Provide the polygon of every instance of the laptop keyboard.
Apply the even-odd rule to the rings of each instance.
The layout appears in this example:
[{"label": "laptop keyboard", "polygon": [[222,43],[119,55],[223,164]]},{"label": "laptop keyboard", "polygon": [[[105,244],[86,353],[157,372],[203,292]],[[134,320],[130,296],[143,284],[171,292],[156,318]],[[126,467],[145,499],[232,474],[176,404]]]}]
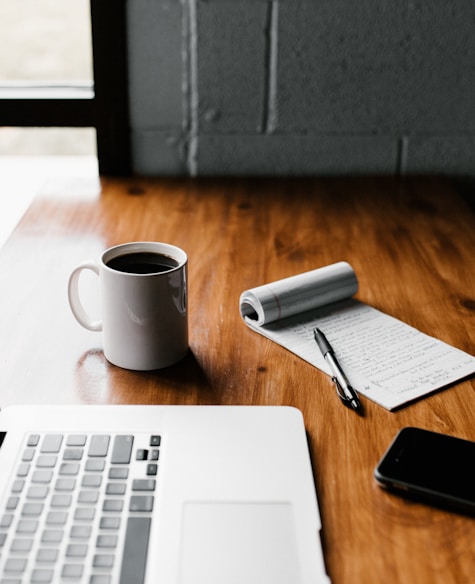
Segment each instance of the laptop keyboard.
[{"label": "laptop keyboard", "polygon": [[125,584],[142,584],[144,580],[156,485],[161,442],[161,435],[141,433],[135,435],[33,434],[25,437],[25,441],[4,507],[0,512],[0,584],[46,583]]}]

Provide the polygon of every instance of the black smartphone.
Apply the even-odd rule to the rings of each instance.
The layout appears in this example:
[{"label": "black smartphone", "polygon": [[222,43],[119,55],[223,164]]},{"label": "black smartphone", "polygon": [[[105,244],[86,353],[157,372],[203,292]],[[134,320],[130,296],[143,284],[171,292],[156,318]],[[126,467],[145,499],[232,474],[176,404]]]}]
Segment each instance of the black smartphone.
[{"label": "black smartphone", "polygon": [[400,430],[374,471],[375,478],[380,485],[393,491],[421,501],[456,510],[475,514],[475,442],[413,427],[408,427]]}]

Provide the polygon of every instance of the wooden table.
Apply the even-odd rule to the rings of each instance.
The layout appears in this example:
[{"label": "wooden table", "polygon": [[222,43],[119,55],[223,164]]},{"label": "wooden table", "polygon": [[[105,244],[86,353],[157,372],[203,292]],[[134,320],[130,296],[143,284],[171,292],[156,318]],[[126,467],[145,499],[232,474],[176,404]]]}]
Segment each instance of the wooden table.
[{"label": "wooden table", "polygon": [[[289,352],[248,329],[241,320],[238,307],[239,294],[245,289],[341,260],[350,261],[360,280],[359,299],[470,353],[475,353],[475,218],[472,210],[448,183],[432,179],[229,180],[102,180],[100,186],[83,182],[53,184],[36,199],[0,254],[0,405],[15,403],[283,404],[301,408],[305,418],[323,522],[323,539],[328,571],[333,583],[459,584],[473,581],[475,565],[475,519],[405,501],[380,489],[373,480],[373,468],[398,429],[410,424],[475,440],[475,380],[467,380],[392,413],[363,398],[365,409],[364,418],[341,406],[329,378]],[[181,364],[159,372],[135,373],[110,366],[102,355],[100,334],[83,330],[69,312],[66,290],[69,272],[83,259],[97,256],[108,246],[132,240],[158,240],[182,246],[189,255],[190,354]]]}]

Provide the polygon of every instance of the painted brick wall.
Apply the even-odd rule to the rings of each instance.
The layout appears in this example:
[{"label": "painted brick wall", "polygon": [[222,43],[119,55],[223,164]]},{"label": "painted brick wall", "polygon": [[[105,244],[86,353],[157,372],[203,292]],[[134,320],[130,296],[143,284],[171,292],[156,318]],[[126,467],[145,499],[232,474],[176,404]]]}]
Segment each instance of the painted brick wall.
[{"label": "painted brick wall", "polygon": [[133,165],[137,173],[156,175],[269,175],[443,174],[462,177],[475,177],[475,3],[471,0],[401,0],[390,2],[369,0],[128,0],[129,67]]}]

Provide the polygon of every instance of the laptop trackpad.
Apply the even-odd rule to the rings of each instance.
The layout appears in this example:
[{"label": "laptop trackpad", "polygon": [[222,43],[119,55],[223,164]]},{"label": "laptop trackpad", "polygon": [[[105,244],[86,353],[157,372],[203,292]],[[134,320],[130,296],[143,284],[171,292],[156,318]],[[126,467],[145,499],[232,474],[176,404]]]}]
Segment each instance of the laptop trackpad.
[{"label": "laptop trackpad", "polygon": [[182,571],[181,584],[261,584],[271,582],[275,584],[297,584],[300,579],[292,504],[288,503],[225,503],[185,503],[184,508],[184,521]]}]

